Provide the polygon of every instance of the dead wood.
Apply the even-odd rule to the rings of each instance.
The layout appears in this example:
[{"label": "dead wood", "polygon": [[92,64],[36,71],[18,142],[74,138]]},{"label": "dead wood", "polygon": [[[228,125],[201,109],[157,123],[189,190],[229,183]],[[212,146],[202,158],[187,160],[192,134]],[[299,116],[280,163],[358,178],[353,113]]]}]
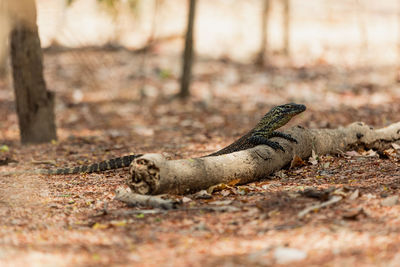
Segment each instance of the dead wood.
[{"label": "dead wood", "polygon": [[117,187],[115,199],[123,202],[131,206],[145,206],[154,208],[158,208],[162,209],[167,210],[175,208],[176,204],[177,204],[176,201],[168,199],[163,199],[162,197],[158,196],[149,196],[145,195],[137,194],[133,192],[128,188],[119,187],[118,189]]},{"label": "dead wood", "polygon": [[275,151],[269,147],[262,145],[249,149],[219,156],[174,160],[168,160],[159,154],[145,154],[132,162],[130,168],[130,176],[127,181],[130,188],[140,194],[160,194],[165,193],[184,194],[204,189],[219,183],[228,183],[235,180],[240,180],[240,183],[247,183],[256,181],[265,177],[289,164],[296,155],[304,159],[308,159],[314,150],[317,155],[330,154],[336,154],[347,150],[361,148],[383,150],[390,147],[391,143],[400,141],[400,122],[387,127],[375,130],[371,127],[361,122],[356,122],[348,126],[335,129],[306,129],[300,126],[294,127],[286,131],[299,142],[295,143],[279,138],[274,138],[284,147],[285,153],[279,150]]}]

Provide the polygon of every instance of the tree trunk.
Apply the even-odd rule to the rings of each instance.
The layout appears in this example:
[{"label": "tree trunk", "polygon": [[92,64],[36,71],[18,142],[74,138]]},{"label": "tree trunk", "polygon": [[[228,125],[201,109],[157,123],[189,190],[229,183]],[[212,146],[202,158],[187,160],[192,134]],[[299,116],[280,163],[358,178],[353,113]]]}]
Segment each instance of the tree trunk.
[{"label": "tree trunk", "polygon": [[[399,63],[400,61],[400,4],[398,1],[398,4],[397,9],[398,7],[397,14],[397,22],[398,20],[397,27],[397,59]],[[395,78],[397,83],[400,83],[400,64],[398,64]]]},{"label": "tree trunk", "polygon": [[7,66],[8,56],[7,42],[7,39],[1,38],[4,36],[1,36],[0,39],[0,78],[6,79],[8,72]]},{"label": "tree trunk", "polygon": [[366,54],[368,49],[368,33],[366,24],[367,20],[366,11],[364,4],[360,0],[356,0],[355,3],[355,9],[354,9],[356,13],[357,23],[360,38],[360,42],[361,46],[360,53],[361,56]]},{"label": "tree trunk", "polygon": [[185,42],[185,46],[183,60],[183,67],[181,81],[181,87],[179,97],[184,98],[188,97],[190,94],[189,90],[191,77],[191,72],[193,57],[193,33],[195,13],[195,8],[196,0],[190,0],[190,1],[187,30],[186,35]]},{"label": "tree trunk", "polygon": [[270,0],[263,0],[263,10],[261,20],[261,41],[260,50],[257,57],[256,62],[257,65],[262,66],[265,64],[265,55],[267,50],[268,42],[268,22],[270,6]]},{"label": "tree trunk", "polygon": [[283,51],[284,55],[289,56],[290,52],[290,18],[291,14],[290,4],[290,0],[283,0],[283,26],[284,40],[284,44]]},{"label": "tree trunk", "polygon": [[46,90],[46,84],[43,76],[42,53],[36,24],[34,25],[27,25],[23,23],[19,23],[11,32],[11,56],[16,107],[18,116],[21,140],[22,143],[39,143],[48,142],[56,139],[56,131],[54,113],[54,97],[53,93]]},{"label": "tree trunk", "polygon": [[0,78],[6,78],[6,77],[8,73],[8,69],[9,47],[9,37],[11,24],[10,19],[6,11],[5,4],[6,3],[1,1],[3,0],[0,0],[0,26],[1,24],[0,31]]}]

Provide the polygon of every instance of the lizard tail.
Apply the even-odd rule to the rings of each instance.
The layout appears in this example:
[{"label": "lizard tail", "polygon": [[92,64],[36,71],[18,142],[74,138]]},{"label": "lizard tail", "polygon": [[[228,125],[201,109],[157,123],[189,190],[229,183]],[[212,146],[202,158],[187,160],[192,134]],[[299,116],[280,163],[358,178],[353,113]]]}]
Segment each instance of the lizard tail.
[{"label": "lizard tail", "polygon": [[47,169],[40,170],[40,174],[70,174],[87,173],[100,172],[108,170],[117,169],[125,167],[128,167],[133,160],[142,154],[131,155],[126,155],[128,156],[119,157],[103,161],[89,165],[81,165],[74,167],[69,168]]}]

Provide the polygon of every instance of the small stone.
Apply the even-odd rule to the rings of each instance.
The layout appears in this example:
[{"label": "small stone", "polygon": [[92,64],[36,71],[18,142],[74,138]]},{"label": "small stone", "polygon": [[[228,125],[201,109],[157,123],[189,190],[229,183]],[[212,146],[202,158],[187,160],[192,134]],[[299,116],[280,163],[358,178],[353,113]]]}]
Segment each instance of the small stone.
[{"label": "small stone", "polygon": [[183,203],[187,203],[192,201],[192,199],[187,197],[183,197],[182,200]]},{"label": "small stone", "polygon": [[206,190],[201,190],[194,194],[194,199],[211,199],[212,197],[211,193],[210,195]]},{"label": "small stone", "polygon": [[307,257],[307,253],[301,250],[293,248],[281,247],[279,247],[275,249],[274,253],[274,257],[277,263],[280,264],[285,264],[290,262],[299,261],[304,259]]},{"label": "small stone", "polygon": [[381,205],[384,206],[390,207],[395,205],[398,204],[399,196],[395,195],[388,197],[384,199],[381,201]]},{"label": "small stone", "polygon": [[342,218],[348,220],[357,220],[358,216],[362,214],[365,214],[363,208],[359,207],[360,208],[356,208],[345,211],[342,215]]}]

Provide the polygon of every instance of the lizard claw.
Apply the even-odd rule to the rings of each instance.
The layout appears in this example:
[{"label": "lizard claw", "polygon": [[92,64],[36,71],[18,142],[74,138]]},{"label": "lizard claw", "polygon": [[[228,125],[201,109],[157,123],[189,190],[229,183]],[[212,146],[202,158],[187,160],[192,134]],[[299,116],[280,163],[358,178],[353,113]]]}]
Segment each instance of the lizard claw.
[{"label": "lizard claw", "polygon": [[249,142],[255,145],[266,145],[274,149],[274,150],[278,150],[278,149],[284,152],[285,152],[284,148],[278,143],[273,141],[270,141],[269,139],[262,136],[256,135],[254,135],[249,138]]},{"label": "lizard claw", "polygon": [[275,131],[271,133],[270,132],[269,138],[275,137],[279,137],[295,143],[298,143],[296,139],[294,138],[289,134],[288,134],[281,132]]}]

